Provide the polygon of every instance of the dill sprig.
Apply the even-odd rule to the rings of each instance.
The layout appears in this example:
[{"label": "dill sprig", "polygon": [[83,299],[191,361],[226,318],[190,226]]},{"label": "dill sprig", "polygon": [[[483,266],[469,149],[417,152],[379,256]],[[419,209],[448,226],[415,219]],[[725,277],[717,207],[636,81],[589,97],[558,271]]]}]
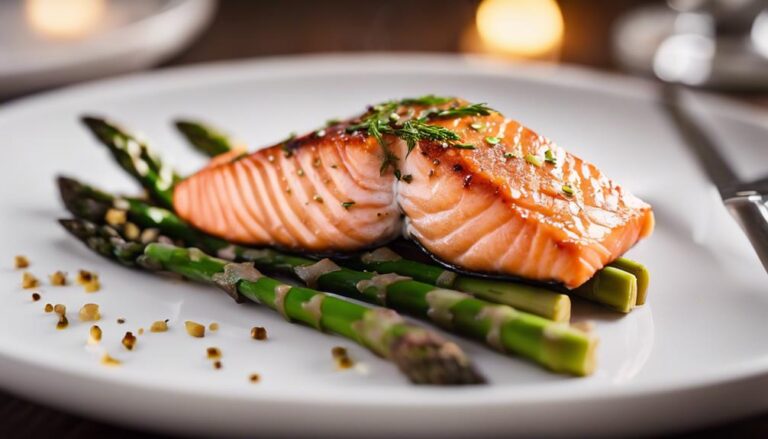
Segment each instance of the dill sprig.
[{"label": "dill sprig", "polygon": [[440,110],[432,109],[434,110],[426,110],[422,115],[421,113],[420,118],[425,120],[437,118],[448,118],[483,115],[484,116],[490,115],[493,110],[484,103],[474,104]]},{"label": "dill sprig", "polygon": [[383,175],[390,166],[396,170],[399,159],[390,149],[384,138],[384,134],[393,135],[405,141],[408,149],[408,155],[413,150],[418,142],[424,140],[451,143],[460,140],[460,136],[448,128],[427,124],[431,120],[442,118],[448,118],[483,115],[490,115],[493,110],[484,103],[460,106],[444,109],[431,108],[423,111],[417,118],[411,118],[401,121],[401,117],[396,112],[400,106],[429,106],[444,105],[456,99],[431,95],[426,95],[419,97],[388,101],[372,107],[362,118],[360,122],[347,127],[347,132],[362,131],[375,138],[382,148],[385,157],[379,172]]}]

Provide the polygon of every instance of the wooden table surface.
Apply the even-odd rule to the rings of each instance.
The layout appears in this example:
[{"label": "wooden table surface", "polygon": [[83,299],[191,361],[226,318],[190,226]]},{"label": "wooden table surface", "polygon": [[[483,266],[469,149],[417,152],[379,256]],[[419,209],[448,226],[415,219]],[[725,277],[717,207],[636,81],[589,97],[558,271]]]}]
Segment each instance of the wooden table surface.
[{"label": "wooden table surface", "polygon": [[[460,43],[460,31],[472,21],[477,2],[473,0],[401,0],[379,1],[344,0],[317,1],[309,0],[254,1],[240,0],[222,0],[211,28],[182,53],[163,64],[159,68],[211,61],[274,55],[348,51],[401,51],[458,52]],[[616,70],[610,49],[611,25],[617,17],[633,7],[651,2],[647,0],[560,0],[566,23],[566,36],[561,61],[606,70]],[[0,438],[56,437],[60,439],[77,438],[153,438],[166,437],[109,425],[68,414],[0,392]],[[703,434],[742,437],[768,437],[768,414],[702,430],[686,432],[676,437],[697,437]],[[742,94],[732,97],[768,108],[768,94]]]}]

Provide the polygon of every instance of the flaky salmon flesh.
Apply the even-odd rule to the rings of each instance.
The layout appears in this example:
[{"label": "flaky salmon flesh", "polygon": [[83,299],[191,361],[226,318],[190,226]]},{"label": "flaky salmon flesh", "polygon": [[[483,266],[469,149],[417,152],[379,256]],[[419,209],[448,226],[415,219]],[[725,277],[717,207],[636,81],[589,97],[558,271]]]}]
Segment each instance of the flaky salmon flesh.
[{"label": "flaky salmon flesh", "polygon": [[205,232],[237,243],[313,252],[352,252],[384,244],[401,236],[415,241],[439,260],[467,271],[514,276],[540,281],[556,281],[571,289],[579,286],[654,230],[654,217],[651,207],[605,176],[597,167],[576,157],[530,129],[482,105],[472,105],[460,99],[431,98],[391,102],[370,108],[363,116],[251,153],[236,151],[215,158],[209,165],[179,184],[174,191],[174,207],[181,217]]}]

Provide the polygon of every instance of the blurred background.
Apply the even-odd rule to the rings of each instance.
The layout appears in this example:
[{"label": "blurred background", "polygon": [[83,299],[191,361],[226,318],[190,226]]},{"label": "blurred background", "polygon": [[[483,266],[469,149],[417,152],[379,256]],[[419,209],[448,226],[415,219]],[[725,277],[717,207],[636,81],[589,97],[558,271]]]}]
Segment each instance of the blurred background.
[{"label": "blurred background", "polygon": [[379,1],[339,0],[280,0],[0,0],[0,98],[5,100],[68,83],[138,70],[211,61],[321,52],[380,51],[408,51],[454,53],[477,53],[523,62],[531,61],[574,64],[640,75],[741,95],[738,97],[763,103],[768,86],[768,0],[401,0]]},{"label": "blurred background", "polygon": [[[0,0],[0,105],[36,93],[74,83],[131,72],[215,61],[329,52],[396,51],[488,55],[518,63],[539,62],[574,65],[683,84],[732,97],[768,109],[768,0],[323,0]],[[138,437],[142,434],[64,414],[0,393],[0,437]],[[768,437],[768,417],[763,416],[687,435],[710,434]]]}]

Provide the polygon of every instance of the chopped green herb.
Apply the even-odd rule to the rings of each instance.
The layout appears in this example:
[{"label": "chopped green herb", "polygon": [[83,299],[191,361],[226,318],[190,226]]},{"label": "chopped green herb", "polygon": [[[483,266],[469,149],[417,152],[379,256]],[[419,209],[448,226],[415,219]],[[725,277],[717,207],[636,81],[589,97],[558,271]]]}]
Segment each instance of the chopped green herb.
[{"label": "chopped green herb", "polygon": [[478,103],[465,106],[447,109],[438,112],[433,116],[442,118],[445,117],[453,117],[476,116],[480,115],[485,116],[490,115],[493,110],[484,103]]},{"label": "chopped green herb", "polygon": [[546,150],[544,156],[545,156],[545,160],[544,161],[553,165],[557,165],[557,160],[553,153],[551,149],[547,149],[549,150]]},{"label": "chopped green herb", "polygon": [[409,184],[412,182],[413,178],[414,177],[410,174],[405,174],[407,175],[403,175],[401,179],[406,183]]},{"label": "chopped green herb", "polygon": [[336,118],[331,118],[333,119],[328,119],[325,124],[327,128],[328,127],[341,123],[340,122],[342,121],[340,119]]},{"label": "chopped green herb", "polygon": [[356,204],[354,201],[345,201],[347,202],[342,202],[341,205],[343,208],[348,210],[351,207]]},{"label": "chopped green herb", "polygon": [[420,97],[414,98],[406,98],[400,101],[400,104],[405,106],[414,105],[424,106],[441,105],[450,102],[456,98],[450,97],[437,96],[433,94],[429,94]]},{"label": "chopped green herb", "polygon": [[505,159],[509,159],[516,158],[516,156],[515,154],[510,152],[507,152],[503,155]]},{"label": "chopped green herb", "polygon": [[397,168],[394,172],[394,174],[395,178],[399,181],[401,178],[401,171],[398,169]]},{"label": "chopped green herb", "polygon": [[470,126],[473,130],[478,131],[478,132],[484,130],[485,126],[483,123],[477,122],[475,122],[470,125]]},{"label": "chopped green herb", "polygon": [[542,160],[538,157],[534,155],[528,153],[525,157],[526,162],[527,162],[537,167],[541,167],[542,163]]},{"label": "chopped green herb", "polygon": [[473,150],[477,148],[473,145],[468,143],[454,143],[456,144],[452,144],[451,146],[458,149],[462,149]]},{"label": "chopped green herb", "polygon": [[400,117],[396,120],[390,116],[401,106],[431,106],[444,104],[450,102],[454,98],[438,97],[431,94],[417,98],[411,98],[398,101],[389,101],[375,106],[357,123],[347,127],[347,132],[364,131],[378,142],[384,153],[384,159],[379,173],[384,174],[390,166],[394,169],[397,165],[399,158],[391,152],[383,136],[388,133],[405,141],[407,145],[409,154],[419,141],[425,140],[443,142],[460,140],[460,138],[455,132],[445,127],[430,125],[426,123],[433,118],[459,117],[475,115],[488,115],[492,110],[484,104],[474,104],[441,110],[435,109],[426,110],[416,119],[409,119],[399,125]]},{"label": "chopped green herb", "polygon": [[492,145],[496,145],[500,143],[501,139],[497,137],[493,137],[489,136],[484,138],[486,139],[485,140],[488,144]]},{"label": "chopped green herb", "polygon": [[321,130],[316,130],[314,133],[315,136],[320,137],[324,137],[326,133],[326,130],[324,129],[319,129]]},{"label": "chopped green herb", "polygon": [[400,117],[396,112],[392,112],[389,116],[389,120],[394,123],[398,122],[400,118]]},{"label": "chopped green herb", "polygon": [[566,196],[571,197],[575,194],[575,192],[573,188],[570,184],[564,184],[562,187],[562,191]]}]

